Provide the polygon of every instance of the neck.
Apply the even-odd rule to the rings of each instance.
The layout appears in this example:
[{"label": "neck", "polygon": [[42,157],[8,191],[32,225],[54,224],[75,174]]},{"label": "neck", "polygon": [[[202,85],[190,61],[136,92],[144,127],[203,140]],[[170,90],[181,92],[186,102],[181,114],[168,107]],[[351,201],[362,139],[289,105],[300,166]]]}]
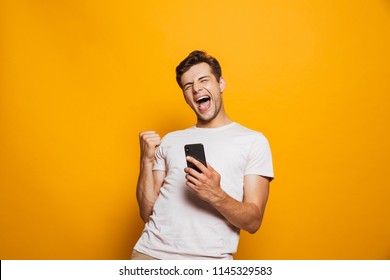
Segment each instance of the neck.
[{"label": "neck", "polygon": [[200,128],[215,128],[229,124],[233,122],[224,111],[223,112],[214,118],[210,120],[203,120],[198,118],[196,126]]}]

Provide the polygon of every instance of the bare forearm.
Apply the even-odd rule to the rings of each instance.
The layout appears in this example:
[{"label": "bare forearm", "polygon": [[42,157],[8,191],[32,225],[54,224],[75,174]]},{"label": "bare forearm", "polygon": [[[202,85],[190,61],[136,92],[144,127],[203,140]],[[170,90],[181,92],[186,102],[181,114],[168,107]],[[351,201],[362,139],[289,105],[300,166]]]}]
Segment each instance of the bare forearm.
[{"label": "bare forearm", "polygon": [[200,173],[192,168],[185,168],[187,182],[186,185],[195,192],[199,198],[209,203],[223,215],[230,223],[236,227],[247,231],[254,234],[259,228],[261,224],[268,195],[269,181],[261,176],[255,175],[249,175],[244,177],[244,198],[243,202],[238,201],[230,196],[222,189],[220,184],[221,180],[220,174],[209,164],[205,166],[193,157],[187,157],[187,160],[193,163],[202,172]]},{"label": "bare forearm", "polygon": [[159,192],[155,187],[152,168],[153,167],[153,163],[149,161],[145,160],[141,160],[140,168],[140,172],[137,185],[137,198],[141,217],[144,222],[148,222],[149,218],[152,213],[153,207],[156,200],[158,196]]},{"label": "bare forearm", "polygon": [[212,204],[230,223],[236,227],[247,231],[253,234],[260,228],[263,216],[263,211],[259,209],[259,207],[252,203],[238,201],[227,194],[221,190],[221,193]]}]

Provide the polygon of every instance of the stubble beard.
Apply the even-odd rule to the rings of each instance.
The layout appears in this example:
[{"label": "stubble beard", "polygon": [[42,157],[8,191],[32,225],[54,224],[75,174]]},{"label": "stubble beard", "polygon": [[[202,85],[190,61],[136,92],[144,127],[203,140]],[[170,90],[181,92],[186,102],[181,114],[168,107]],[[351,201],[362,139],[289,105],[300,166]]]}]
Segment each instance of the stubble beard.
[{"label": "stubble beard", "polygon": [[200,123],[204,124],[212,122],[213,120],[217,118],[220,113],[222,109],[222,102],[219,104],[218,105],[213,102],[212,106],[214,106],[214,108],[210,108],[209,110],[214,110],[213,114],[210,117],[204,116],[196,111],[197,116],[197,120],[199,124]]}]

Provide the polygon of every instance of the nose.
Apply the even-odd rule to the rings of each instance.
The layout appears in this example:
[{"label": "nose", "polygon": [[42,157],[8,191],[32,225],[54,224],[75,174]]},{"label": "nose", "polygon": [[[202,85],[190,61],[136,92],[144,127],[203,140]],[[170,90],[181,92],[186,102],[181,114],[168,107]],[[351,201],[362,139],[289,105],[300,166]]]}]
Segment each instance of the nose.
[{"label": "nose", "polygon": [[193,93],[195,94],[202,90],[202,88],[199,82],[194,82],[193,87]]}]

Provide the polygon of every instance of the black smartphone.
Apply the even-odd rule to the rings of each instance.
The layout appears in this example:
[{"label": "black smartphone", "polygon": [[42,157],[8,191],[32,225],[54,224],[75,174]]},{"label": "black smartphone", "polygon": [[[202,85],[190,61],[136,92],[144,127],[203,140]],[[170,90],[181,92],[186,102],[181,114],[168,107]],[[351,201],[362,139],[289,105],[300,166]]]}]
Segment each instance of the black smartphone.
[{"label": "black smartphone", "polygon": [[[207,167],[207,165],[205,155],[204,148],[203,144],[199,143],[195,144],[188,144],[184,146],[186,156],[190,156],[196,159],[202,163],[203,165]],[[198,172],[201,173],[201,171],[192,163],[187,161],[187,166],[190,168],[192,168]]]}]

